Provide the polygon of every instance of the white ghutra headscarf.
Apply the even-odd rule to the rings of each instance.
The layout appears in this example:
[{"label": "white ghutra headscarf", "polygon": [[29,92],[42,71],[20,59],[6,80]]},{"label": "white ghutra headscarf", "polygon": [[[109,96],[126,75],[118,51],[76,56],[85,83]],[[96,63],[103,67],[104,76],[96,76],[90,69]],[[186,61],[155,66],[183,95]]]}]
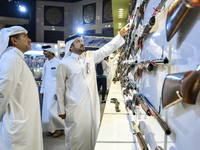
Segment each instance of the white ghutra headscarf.
[{"label": "white ghutra headscarf", "polygon": [[9,36],[18,34],[23,33],[23,32],[28,33],[27,30],[20,26],[14,26],[10,27],[1,29],[0,34],[0,57],[1,55],[1,54],[5,51],[8,46],[9,38]]},{"label": "white ghutra headscarf", "polygon": [[46,51],[48,51],[54,54],[55,56],[55,49],[50,45],[44,45],[46,46],[42,46],[42,49]]},{"label": "white ghutra headscarf", "polygon": [[64,58],[65,58],[71,55],[70,48],[71,44],[73,43],[76,38],[81,37],[81,35],[74,35],[70,37],[65,40],[66,45],[65,48],[65,54]]}]

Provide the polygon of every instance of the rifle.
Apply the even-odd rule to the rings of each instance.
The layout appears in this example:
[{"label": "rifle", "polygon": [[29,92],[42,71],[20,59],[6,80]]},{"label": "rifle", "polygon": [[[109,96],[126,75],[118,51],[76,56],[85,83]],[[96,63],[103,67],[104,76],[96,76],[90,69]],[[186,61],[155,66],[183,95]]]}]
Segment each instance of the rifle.
[{"label": "rifle", "polygon": [[134,81],[136,81],[139,77],[141,80],[143,70],[141,69],[139,68],[141,67],[137,67],[136,71],[134,73]]},{"label": "rifle", "polygon": [[145,141],[146,139],[147,143],[149,143],[150,148],[153,150],[163,150],[163,147],[162,149],[159,145],[158,147],[154,137],[154,133],[152,131],[150,126],[145,124],[145,122],[144,121],[140,121],[139,124],[139,128],[145,136]]},{"label": "rifle", "polygon": [[200,67],[199,65],[195,71],[191,71],[180,73],[170,74],[166,76],[163,84],[162,95],[162,106],[164,109],[169,107],[181,101],[185,102],[186,103],[195,105],[197,97],[199,92],[200,86]]},{"label": "rifle", "polygon": [[[162,8],[166,1],[167,0],[161,0],[161,1],[157,7],[156,6],[156,10],[154,7],[154,12],[152,16],[145,25],[145,26],[141,35],[141,36],[137,38],[137,36],[134,37],[138,40],[135,43],[136,45],[134,49],[134,55],[136,55],[140,47],[141,51],[143,46],[143,41],[145,37],[150,31],[154,25],[155,23],[155,17],[158,11],[159,13],[161,9]],[[141,6],[140,9],[141,7],[140,11],[139,11],[142,17],[140,18],[143,18],[144,12],[145,9],[149,1],[150,0],[145,0],[147,1],[143,1]],[[139,26],[137,25],[136,25],[137,27],[136,28]]]},{"label": "rifle", "polygon": [[129,72],[133,69],[134,69],[135,66],[134,63],[131,63],[130,66],[127,62],[128,65],[124,70],[122,74],[120,76],[121,82],[125,82],[124,78],[127,77]]},{"label": "rifle", "polygon": [[126,108],[127,108],[132,111],[133,115],[137,114],[136,113],[133,107],[132,106],[132,100],[127,100],[125,104]]},{"label": "rifle", "polygon": [[123,91],[123,95],[129,96],[128,95],[130,89],[138,91],[136,84],[133,82],[129,82],[126,87],[127,88]]},{"label": "rifle", "polygon": [[141,106],[145,112],[148,116],[151,116],[151,113],[149,107],[146,105],[147,104],[142,101],[140,101],[139,96],[140,98],[140,94],[136,93],[138,94],[134,94],[133,99],[133,104],[134,102],[136,106],[137,105],[141,104]]},{"label": "rifle", "polygon": [[111,103],[114,103],[115,105],[115,110],[116,112],[120,112],[122,110],[119,110],[119,106],[120,102],[115,98],[111,98]]},{"label": "rifle", "polygon": [[130,56],[131,55],[133,50],[134,50],[134,46],[135,42],[133,40],[130,45],[129,50],[126,56],[127,60],[129,60]]},{"label": "rifle", "polygon": [[[167,16],[166,25],[166,31],[167,41],[169,42],[171,39],[179,29],[186,19],[191,12],[192,8],[195,7],[199,7],[200,3],[200,0],[176,0],[170,5]],[[186,6],[185,4],[186,2]],[[187,7],[188,6],[190,7]]]},{"label": "rifle", "polygon": [[155,23],[155,16],[152,16],[148,21],[146,24],[142,33],[142,36],[141,37],[143,38],[147,35],[154,25]]},{"label": "rifle", "polygon": [[[145,67],[147,70],[148,72],[149,70],[149,72],[153,70],[153,67],[162,64],[160,65],[164,64],[165,64],[165,65],[169,63],[169,61],[167,57],[163,58],[150,60],[141,61],[134,65],[139,66],[141,67],[139,68]],[[149,64],[146,68],[145,65],[145,64]]]},{"label": "rifle", "polygon": [[136,29],[137,29],[139,24],[143,18],[144,16],[144,12],[146,8],[146,7],[148,4],[149,0],[143,0],[140,5],[139,9],[139,13],[136,18]]},{"label": "rifle", "polygon": [[118,65],[118,70],[119,76],[117,77],[121,80],[123,80],[123,79],[125,76],[126,69],[129,67],[129,64],[123,63],[119,66]]},{"label": "rifle", "polygon": [[[120,84],[121,82],[121,87],[124,88],[126,87],[126,83],[129,82],[129,78],[127,77],[125,77],[122,79],[121,80]],[[121,77],[120,76],[120,78],[121,78]]]},{"label": "rifle", "polygon": [[158,12],[160,12],[164,5],[167,0],[161,0],[157,7],[156,8],[152,8],[154,9],[153,16],[155,17],[156,16]]},{"label": "rifle", "polygon": [[[137,98],[138,99],[140,104],[143,104],[141,105],[143,109],[147,114],[147,110],[148,112],[151,116],[154,116],[160,125],[161,127],[164,131],[166,135],[172,134],[171,133],[171,131],[168,125],[167,124],[162,118],[153,106],[149,101],[144,95],[140,93]],[[148,109],[146,108],[144,107],[148,107]]]},{"label": "rifle", "polygon": [[146,143],[143,137],[141,132],[138,127],[133,120],[132,122],[131,120],[133,130],[135,133],[137,137],[138,141],[139,144],[142,150],[148,150],[147,144]]},{"label": "rifle", "polygon": [[[119,78],[123,80],[124,77],[127,76],[130,70],[136,68],[134,67],[138,66],[135,72],[134,73],[134,81],[136,81],[138,77],[142,78],[141,77],[143,71],[144,70],[140,68],[145,68],[149,72],[153,70],[154,66],[156,66],[162,64],[168,64],[169,61],[167,57],[163,58],[151,60],[147,60],[138,62],[137,61],[133,62],[133,61],[125,63],[122,63],[119,68],[121,68],[117,70],[121,70]],[[148,64],[148,66],[145,65]],[[125,70],[122,70],[123,69]]]},{"label": "rifle", "polygon": [[[134,35],[135,29],[135,24],[134,21],[131,25],[130,29],[129,32],[130,30],[129,35],[129,39],[128,44],[129,42],[129,49],[128,47],[129,50],[127,54],[127,59],[129,59],[129,57],[132,52],[134,48],[134,40],[132,35]],[[136,16],[138,13],[139,9],[138,7],[133,20],[136,20],[134,19],[138,16]]]},{"label": "rifle", "polygon": [[135,8],[135,7],[137,0],[132,0],[130,8],[130,11],[128,12],[132,13]]}]

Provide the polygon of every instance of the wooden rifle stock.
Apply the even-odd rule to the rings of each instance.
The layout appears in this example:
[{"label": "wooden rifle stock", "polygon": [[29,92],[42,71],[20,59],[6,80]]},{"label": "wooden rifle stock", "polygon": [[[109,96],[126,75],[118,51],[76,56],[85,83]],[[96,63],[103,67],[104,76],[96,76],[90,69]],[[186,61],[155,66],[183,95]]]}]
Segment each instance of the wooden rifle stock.
[{"label": "wooden rifle stock", "polygon": [[166,76],[163,84],[162,95],[162,105],[164,109],[165,109],[181,101],[182,101],[189,104],[195,104],[200,88],[200,67],[196,69],[198,70],[186,72],[180,73],[170,74]]},{"label": "wooden rifle stock", "polygon": [[133,103],[135,103],[135,105],[139,105],[140,104],[143,109],[148,116],[151,116],[151,113],[149,108],[146,104],[145,102],[140,100],[140,94],[134,94],[133,99]]},{"label": "wooden rifle stock", "polygon": [[[181,26],[186,19],[190,13],[192,9],[191,7],[187,7],[183,1],[181,0],[175,0],[170,6],[168,11],[166,25],[167,41],[170,41],[171,39],[175,34]],[[193,5],[194,6],[198,7],[200,4],[200,0],[189,0],[189,3]]]},{"label": "wooden rifle stock", "polygon": [[138,127],[135,123],[134,121],[131,121],[133,129],[137,137],[138,141],[139,144],[142,150],[148,150],[147,144],[146,143]]},{"label": "wooden rifle stock", "polygon": [[143,70],[138,67],[134,74],[134,81],[138,80],[137,79],[137,78],[141,78]]},{"label": "wooden rifle stock", "polygon": [[158,146],[154,149],[157,150],[164,150],[162,147]]},{"label": "wooden rifle stock", "polygon": [[141,106],[145,112],[148,116],[151,116],[151,113],[149,108],[144,101],[140,101]]},{"label": "wooden rifle stock", "polygon": [[200,0],[183,0],[184,4],[188,7],[190,8],[197,7],[200,5]]}]

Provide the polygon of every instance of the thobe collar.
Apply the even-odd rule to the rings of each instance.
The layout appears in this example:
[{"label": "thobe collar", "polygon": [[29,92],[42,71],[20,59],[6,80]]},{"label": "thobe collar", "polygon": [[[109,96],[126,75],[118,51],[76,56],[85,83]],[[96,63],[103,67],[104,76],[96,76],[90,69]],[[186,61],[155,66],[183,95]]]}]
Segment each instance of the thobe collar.
[{"label": "thobe collar", "polygon": [[82,58],[81,57],[81,55],[75,54],[76,53],[71,53],[71,56],[75,58],[76,59]]},{"label": "thobe collar", "polygon": [[49,61],[50,63],[56,58],[54,57],[50,60]]},{"label": "thobe collar", "polygon": [[12,50],[15,51],[24,61],[24,53],[22,51],[15,47],[11,46],[10,47],[9,45],[8,50]]},{"label": "thobe collar", "polygon": [[84,51],[81,55],[75,54],[76,53],[71,53],[71,56],[75,58],[76,59],[84,58],[86,55]]}]

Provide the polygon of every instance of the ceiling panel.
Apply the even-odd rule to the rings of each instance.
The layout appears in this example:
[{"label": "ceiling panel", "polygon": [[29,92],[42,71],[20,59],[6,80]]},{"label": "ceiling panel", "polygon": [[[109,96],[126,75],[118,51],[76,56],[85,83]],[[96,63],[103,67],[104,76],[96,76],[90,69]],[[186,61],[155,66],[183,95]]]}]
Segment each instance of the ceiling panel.
[{"label": "ceiling panel", "polygon": [[38,1],[47,1],[60,2],[64,2],[73,3],[78,2],[83,0],[35,0]]},{"label": "ceiling panel", "polygon": [[117,35],[118,31],[120,31],[120,29],[126,25],[126,23],[128,15],[130,9],[129,2],[130,4],[132,0],[112,0],[112,9],[113,19],[114,35]]}]

